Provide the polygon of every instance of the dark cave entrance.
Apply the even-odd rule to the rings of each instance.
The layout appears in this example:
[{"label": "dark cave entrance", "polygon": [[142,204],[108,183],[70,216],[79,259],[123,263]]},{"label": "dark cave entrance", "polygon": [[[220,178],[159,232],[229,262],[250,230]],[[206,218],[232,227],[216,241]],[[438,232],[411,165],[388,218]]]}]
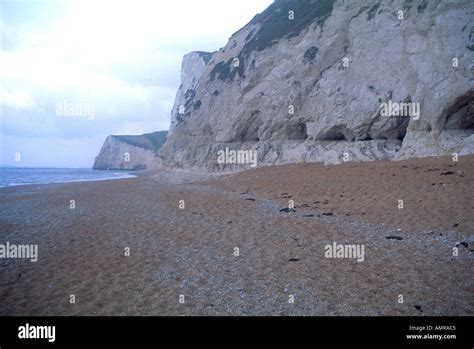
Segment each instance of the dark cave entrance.
[{"label": "dark cave entrance", "polygon": [[443,130],[456,130],[465,132],[470,134],[474,133],[474,90],[467,91],[467,93],[456,98],[453,102],[446,110],[443,114],[441,121]]},{"label": "dark cave entrance", "polygon": [[308,138],[307,131],[306,123],[302,122],[298,122],[300,123],[294,123],[289,125],[289,129],[287,139],[290,140],[305,140]]},{"label": "dark cave entrance", "polygon": [[323,133],[319,135],[318,135],[317,139],[319,140],[330,141],[353,141],[355,138],[351,131],[345,126],[340,125],[336,125],[327,130]]}]

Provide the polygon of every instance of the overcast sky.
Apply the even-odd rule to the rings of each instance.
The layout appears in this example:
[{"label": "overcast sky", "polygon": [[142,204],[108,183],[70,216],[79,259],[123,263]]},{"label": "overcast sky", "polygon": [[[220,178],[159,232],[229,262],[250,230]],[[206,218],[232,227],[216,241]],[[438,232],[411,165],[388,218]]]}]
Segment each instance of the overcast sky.
[{"label": "overcast sky", "polygon": [[[191,51],[215,51],[226,44],[229,37],[270,4],[273,0],[94,0],[60,1],[38,0],[0,0],[0,117],[0,164],[40,167],[91,167],[106,136],[113,134],[138,134],[169,129],[170,113],[176,92],[180,84],[180,68],[183,55]],[[70,107],[85,108],[75,110],[75,116],[63,115]],[[15,162],[15,153],[21,153],[21,162]],[[61,111],[61,106],[66,106],[66,111]]]}]

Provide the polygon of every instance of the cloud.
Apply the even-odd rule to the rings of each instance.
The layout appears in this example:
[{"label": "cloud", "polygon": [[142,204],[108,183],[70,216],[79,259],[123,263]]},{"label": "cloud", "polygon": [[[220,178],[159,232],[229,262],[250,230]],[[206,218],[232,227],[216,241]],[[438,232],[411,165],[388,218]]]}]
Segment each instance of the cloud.
[{"label": "cloud", "polygon": [[31,105],[31,98],[28,94],[23,91],[9,91],[0,86],[0,105],[3,105],[15,108],[25,108]]},{"label": "cloud", "polygon": [[[0,132],[3,145],[10,149],[15,147],[7,143],[19,139],[31,145],[30,149],[34,149],[34,143],[42,139],[40,149],[48,149],[58,142],[63,145],[69,138],[76,149],[70,152],[79,152],[80,148],[87,148],[86,154],[98,153],[100,146],[97,142],[90,142],[90,138],[99,139],[111,134],[129,134],[151,132],[169,128],[170,112],[180,80],[180,68],[183,55],[194,50],[214,51],[225,45],[229,36],[270,4],[272,0],[253,0],[229,1],[207,0],[196,1],[190,0],[156,1],[149,0],[117,1],[102,0],[62,1],[47,0],[23,1],[3,0],[0,21],[1,48],[0,53],[0,109],[2,121]],[[61,103],[92,104],[96,113],[93,121],[83,117],[65,117],[56,114],[56,106]],[[43,159],[49,159],[49,155],[45,153]],[[42,156],[36,152],[40,163]],[[89,166],[94,158],[89,156]]]},{"label": "cloud", "polygon": [[[17,166],[34,167],[59,167],[86,168],[91,166],[91,158],[93,160],[97,154],[96,149],[102,145],[103,141],[103,137],[90,137],[86,139],[64,138],[52,138],[48,139],[44,138],[8,136],[2,136],[0,139],[0,159],[2,164]],[[21,154],[21,161],[15,161],[15,153]],[[84,143],[90,144],[90,147],[84,147]]]}]

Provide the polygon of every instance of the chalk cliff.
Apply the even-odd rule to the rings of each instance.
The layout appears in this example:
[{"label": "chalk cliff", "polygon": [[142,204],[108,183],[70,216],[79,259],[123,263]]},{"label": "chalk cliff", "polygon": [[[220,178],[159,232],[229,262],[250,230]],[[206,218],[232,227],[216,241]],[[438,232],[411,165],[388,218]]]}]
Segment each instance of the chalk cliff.
[{"label": "chalk cliff", "polygon": [[160,159],[155,155],[166,139],[167,131],[160,131],[153,133],[136,136],[109,136],[106,140],[94,162],[93,169],[102,170],[111,169],[136,170],[156,167],[160,163]]},{"label": "chalk cliff", "polygon": [[[216,53],[194,52],[184,57],[181,86],[172,111],[170,133],[158,153],[166,166],[218,168],[217,153],[220,148],[257,150],[259,164],[282,163],[303,161],[337,163],[346,160],[400,159],[410,157],[474,152],[474,8],[471,1],[417,0],[276,0],[268,9],[253,18],[247,25],[231,36],[227,45]],[[398,104],[405,113],[383,113],[383,107],[389,103]]]},{"label": "chalk cliff", "polygon": [[[186,111],[195,110],[199,109],[199,102],[194,100],[195,95],[199,80],[202,75],[205,71],[208,63],[212,56],[212,53],[204,52],[192,52],[185,55],[183,58],[181,69],[181,84],[176,95],[175,102],[171,114],[171,121],[169,135],[171,135],[177,124],[182,121]],[[180,105],[182,110],[180,113]]]}]

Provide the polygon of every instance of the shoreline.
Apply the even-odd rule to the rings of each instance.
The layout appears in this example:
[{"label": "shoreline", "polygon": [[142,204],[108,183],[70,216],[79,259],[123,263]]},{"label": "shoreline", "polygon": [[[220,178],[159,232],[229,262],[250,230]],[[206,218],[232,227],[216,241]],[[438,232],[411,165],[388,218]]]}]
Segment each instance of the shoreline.
[{"label": "shoreline", "polygon": [[[37,186],[48,185],[63,184],[83,182],[90,182],[103,181],[114,180],[134,178],[140,177],[141,174],[137,173],[130,173],[131,171],[124,170],[124,175],[119,177],[102,178],[84,179],[78,179],[62,181],[43,183],[17,183],[6,185],[4,186],[0,185],[0,190],[4,188],[18,187],[27,186]],[[42,168],[25,168],[28,170],[35,170],[37,169],[42,170]],[[66,170],[77,170],[75,169],[63,169]],[[83,169],[86,170],[92,170],[90,169]],[[57,170],[63,170],[62,168]],[[101,172],[106,172],[105,170]]]}]

